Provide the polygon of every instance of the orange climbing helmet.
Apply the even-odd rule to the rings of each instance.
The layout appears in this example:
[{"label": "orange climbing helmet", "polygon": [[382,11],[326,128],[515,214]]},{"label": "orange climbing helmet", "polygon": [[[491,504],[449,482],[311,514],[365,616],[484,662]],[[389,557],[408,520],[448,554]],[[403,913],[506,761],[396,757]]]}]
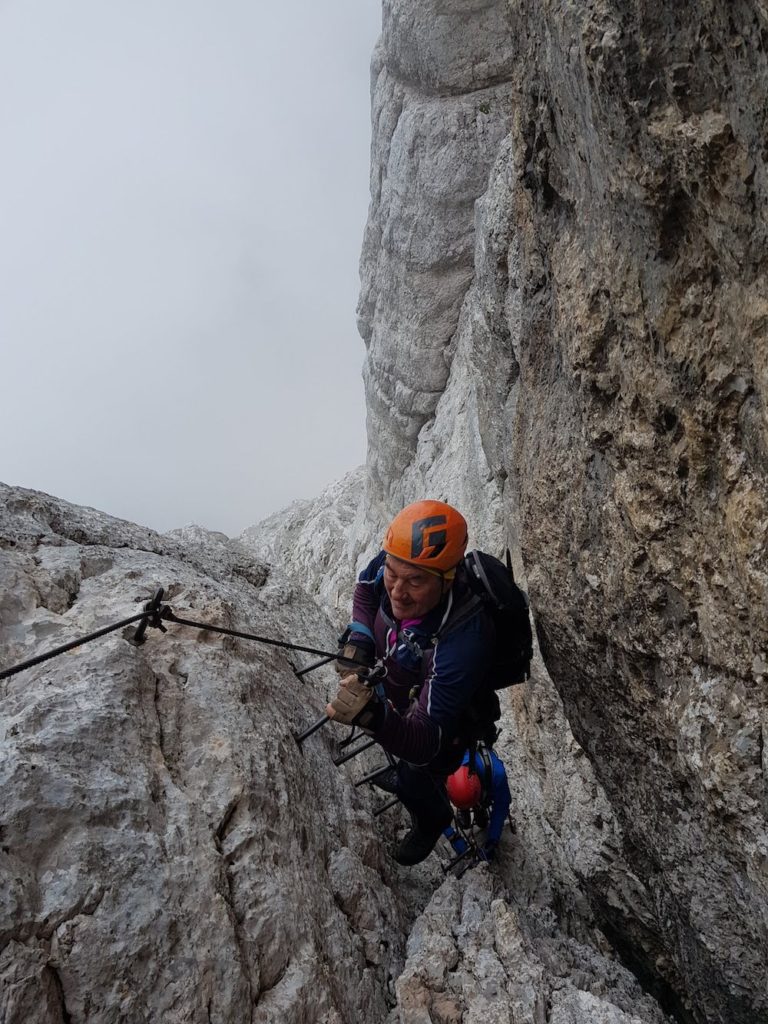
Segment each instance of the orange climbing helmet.
[{"label": "orange climbing helmet", "polygon": [[455,508],[441,501],[423,500],[407,506],[394,518],[386,533],[383,546],[385,552],[400,560],[426,569],[443,573],[454,568],[463,558],[467,544],[468,532],[465,519]]},{"label": "orange climbing helmet", "polygon": [[477,771],[470,774],[468,765],[463,765],[449,777],[445,783],[450,801],[457,809],[470,809],[479,803],[482,793],[482,785]]}]

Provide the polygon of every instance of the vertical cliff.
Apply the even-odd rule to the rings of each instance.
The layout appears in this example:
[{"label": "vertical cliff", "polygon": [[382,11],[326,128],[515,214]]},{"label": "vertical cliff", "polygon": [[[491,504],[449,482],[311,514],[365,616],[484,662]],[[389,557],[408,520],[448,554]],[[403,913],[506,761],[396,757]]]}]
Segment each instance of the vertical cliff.
[{"label": "vertical cliff", "polygon": [[[454,501],[471,521],[474,543],[495,552],[510,543],[531,595],[542,653],[531,682],[505,694],[501,751],[512,779],[515,832],[505,834],[497,864],[439,887],[405,942],[411,914],[442,876],[434,860],[424,876],[398,870],[384,854],[403,817],[372,824],[370,803],[331,764],[328,734],[300,755],[289,733],[321,709],[331,676],[300,689],[288,657],[178,631],[137,650],[120,635],[2,684],[0,837],[0,1017],[14,1023],[125,1020],[341,1022],[599,1024],[762,1024],[768,1020],[768,837],[766,826],[768,623],[768,289],[766,279],[766,151],[768,11],[763,0],[704,0],[695,7],[631,0],[385,0],[383,33],[373,61],[372,200],[362,259],[361,331],[367,347],[368,468],[243,538],[328,605],[350,582],[353,563],[402,503],[427,495]],[[334,643],[332,626],[298,588],[226,539],[188,531],[169,538],[37,494],[0,487],[0,650],[3,665],[120,616],[162,582],[175,606],[206,619]]]},{"label": "vertical cliff", "polygon": [[482,2],[405,3],[385,1],[382,38],[373,59],[371,203],[361,262],[360,329],[367,346],[365,369],[369,442],[368,446],[369,505],[391,505],[393,492],[399,492],[401,475],[410,467],[421,432],[429,429],[451,373],[457,321],[474,276],[475,202],[487,187],[489,171],[511,124],[514,41],[503,4]]},{"label": "vertical cliff", "polygon": [[557,4],[521,5],[515,16],[525,71],[514,133],[517,174],[513,200],[518,306],[514,340],[521,381],[510,461],[520,502],[520,531],[545,659],[572,724],[625,830],[624,852],[650,895],[652,925],[615,920],[631,949],[683,993],[701,1019],[746,1022],[765,1017],[768,889],[764,742],[768,588],[768,283],[766,275],[766,122],[768,21],[760,3],[701,4],[693,14],[673,6],[612,3],[578,9]]},{"label": "vertical cliff", "polygon": [[[361,326],[368,349],[369,461],[368,516],[376,526],[405,501],[429,493],[465,508],[481,544],[519,543],[549,676],[510,703],[507,730],[518,738],[507,754],[520,767],[519,811],[541,851],[548,832],[535,821],[535,793],[545,797],[552,871],[566,871],[565,849],[600,851],[571,864],[577,884],[622,956],[681,1019],[749,1024],[766,1019],[768,896],[764,730],[766,726],[768,540],[768,291],[766,279],[766,147],[768,12],[761,2],[703,2],[693,9],[639,2],[392,3],[384,4],[385,28],[374,63],[374,132],[371,214],[362,263]],[[574,821],[561,797],[570,780],[594,795],[592,821]]]}]

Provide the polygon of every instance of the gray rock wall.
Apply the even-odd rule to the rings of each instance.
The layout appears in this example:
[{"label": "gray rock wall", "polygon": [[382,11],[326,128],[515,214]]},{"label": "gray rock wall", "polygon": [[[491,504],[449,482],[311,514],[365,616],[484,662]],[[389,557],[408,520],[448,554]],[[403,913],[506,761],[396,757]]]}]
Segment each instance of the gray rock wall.
[{"label": "gray rock wall", "polygon": [[302,591],[314,597],[340,629],[347,624],[355,576],[353,571],[360,549],[359,539],[365,528],[361,521],[366,480],[364,467],[359,467],[324,490],[316,499],[299,501],[245,530],[238,540],[244,549],[293,578]]},{"label": "gray rock wall", "polygon": [[496,551],[511,543],[533,601],[543,656],[531,683],[506,695],[500,749],[511,773],[516,831],[505,836],[498,865],[440,888],[403,948],[406,930],[441,871],[393,874],[362,799],[330,764],[326,738],[297,758],[289,731],[321,709],[329,676],[299,693],[287,658],[210,637],[153,636],[139,651],[117,636],[4,684],[0,816],[0,1016],[9,1021],[372,1021],[659,1022],[666,1011],[695,1024],[760,1024],[767,1020],[768,895],[765,785],[768,381],[765,218],[768,13],[760,0],[681,5],[605,0],[582,4],[536,0],[388,0],[373,69],[372,203],[361,264],[360,324],[365,344],[370,446],[364,486],[342,484],[323,498],[239,544],[187,530],[166,538],[32,493],[2,490],[0,641],[5,663],[118,617],[162,582],[179,609],[280,634],[333,638],[331,626],[295,584],[253,561],[260,543],[325,603],[402,503],[427,495],[451,500],[468,514],[475,544]]},{"label": "gray rock wall", "polygon": [[[586,8],[520,4],[517,25],[526,31],[523,87],[513,135],[517,174],[514,198],[517,322],[515,344],[521,379],[510,462],[520,503],[520,531],[545,661],[565,704],[575,736],[587,752],[624,830],[624,852],[651,897],[651,922],[614,921],[644,966],[666,978],[699,1020],[745,1021],[767,1019],[765,722],[768,448],[765,116],[768,76],[765,54],[766,15],[759,4],[701,3],[694,12],[667,5],[609,3]],[[597,893],[610,919],[611,902]]]},{"label": "gray rock wall", "polygon": [[397,488],[400,475],[412,461],[420,431],[431,421],[449,376],[456,326],[463,301],[473,277],[475,200],[485,191],[489,170],[509,126],[512,113],[510,81],[513,63],[513,43],[503,3],[417,3],[393,0],[384,4],[383,35],[373,61],[371,203],[361,262],[360,330],[368,348],[365,369],[369,440],[368,463],[370,505],[377,506]]},{"label": "gray rock wall", "polygon": [[[351,783],[374,764],[333,767],[332,728],[312,738],[300,753],[291,733],[317,718],[336,679],[331,671],[301,684],[292,671],[312,658],[168,623],[167,635],[151,630],[143,647],[130,644],[130,626],[2,681],[0,692],[0,1014],[3,1024],[49,1024],[163,1021],[208,1024],[351,1024],[361,1019],[382,1024],[509,1020],[537,1024],[548,1011],[559,1024],[662,1024],[665,1015],[613,956],[610,945],[574,900],[571,874],[542,861],[531,820],[518,816],[519,839],[505,836],[503,858],[493,876],[484,869],[445,883],[441,866],[452,854],[447,847],[417,869],[399,869],[389,857],[409,822],[402,810],[374,819],[372,801]],[[274,568],[255,561],[241,543],[192,527],[165,536],[38,493],[0,486],[0,666],[13,664],[131,615],[160,585],[177,615],[282,639],[333,647],[334,632],[314,601]],[[568,935],[550,908],[558,900],[574,912]],[[575,869],[604,851],[585,842],[573,857]],[[567,795],[582,800],[589,780],[578,776]]]},{"label": "gray rock wall", "polygon": [[[680,1019],[724,1023],[768,1021],[765,730],[767,532],[766,139],[768,14],[761,3],[706,2],[694,7],[604,0],[589,4],[519,1],[503,5],[386,4],[383,41],[374,60],[374,131],[371,216],[363,254],[361,316],[369,409],[368,519],[375,530],[406,501],[427,495],[454,501],[471,520],[474,542],[495,550],[517,543],[538,623],[546,673],[508,703],[501,750],[518,771],[515,812],[554,903],[567,915],[594,915],[626,961]],[[482,138],[456,123],[455,112],[477,102],[484,86],[494,91]],[[420,138],[406,161],[399,156],[400,135],[426,103]],[[464,200],[458,206],[444,202],[448,188]],[[451,151],[449,166],[431,155]],[[428,154],[429,177],[418,176]]]},{"label": "gray rock wall", "polygon": [[407,966],[397,982],[398,1018],[403,1024],[461,1024],[508,1024],[538,1024],[542,1021],[562,1024],[663,1024],[668,1019],[627,970],[592,945],[563,935],[553,915],[547,909],[518,907],[510,903],[509,891],[483,866],[455,881],[452,877],[437,891],[409,936]]},{"label": "gray rock wall", "polygon": [[[407,916],[391,887],[392,875],[365,798],[331,762],[330,729],[299,749],[290,733],[319,717],[335,673],[302,683],[291,670],[313,658],[169,624],[167,636],[150,630],[144,647],[133,647],[121,631],[0,682],[0,1019],[5,1024],[192,1022],[224,1024],[384,1020],[402,963]],[[12,664],[135,613],[159,584],[179,616],[334,649],[334,632],[315,604],[293,585],[221,538],[190,530],[171,538],[36,493],[0,487],[0,666]]]}]

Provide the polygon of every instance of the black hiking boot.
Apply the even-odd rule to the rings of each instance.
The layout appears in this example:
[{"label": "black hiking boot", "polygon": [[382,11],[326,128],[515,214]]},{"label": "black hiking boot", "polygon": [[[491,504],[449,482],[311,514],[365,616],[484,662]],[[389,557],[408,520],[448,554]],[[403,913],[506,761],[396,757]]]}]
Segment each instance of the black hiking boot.
[{"label": "black hiking boot", "polygon": [[420,863],[427,858],[434,848],[443,830],[436,832],[423,832],[418,827],[414,827],[406,835],[399,845],[394,859],[401,865],[410,866]]}]

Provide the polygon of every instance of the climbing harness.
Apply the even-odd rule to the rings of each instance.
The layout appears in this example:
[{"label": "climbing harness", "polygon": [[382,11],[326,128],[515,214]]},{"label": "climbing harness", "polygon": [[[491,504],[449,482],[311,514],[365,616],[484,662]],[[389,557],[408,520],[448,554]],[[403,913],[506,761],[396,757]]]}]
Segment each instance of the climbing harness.
[{"label": "climbing harness", "polygon": [[[486,863],[490,860],[478,842],[478,835],[483,829],[480,824],[471,820],[465,825],[459,820],[458,815],[454,814],[453,823],[453,834],[450,838],[446,837],[447,841],[454,850],[454,856],[446,863],[441,866],[445,875],[452,871],[459,878],[465,871],[479,863]],[[462,852],[456,852],[452,843],[458,838],[464,841],[465,848]],[[510,813],[507,816],[511,831],[516,832]]]},{"label": "climbing harness", "polygon": [[454,852],[454,856],[446,863],[441,866],[444,874],[452,872],[459,878],[467,870],[483,859],[475,837],[474,831],[471,827],[467,830],[461,827],[454,817],[454,836],[447,841],[452,845],[451,839],[457,836],[465,842],[465,849],[460,852]]}]

